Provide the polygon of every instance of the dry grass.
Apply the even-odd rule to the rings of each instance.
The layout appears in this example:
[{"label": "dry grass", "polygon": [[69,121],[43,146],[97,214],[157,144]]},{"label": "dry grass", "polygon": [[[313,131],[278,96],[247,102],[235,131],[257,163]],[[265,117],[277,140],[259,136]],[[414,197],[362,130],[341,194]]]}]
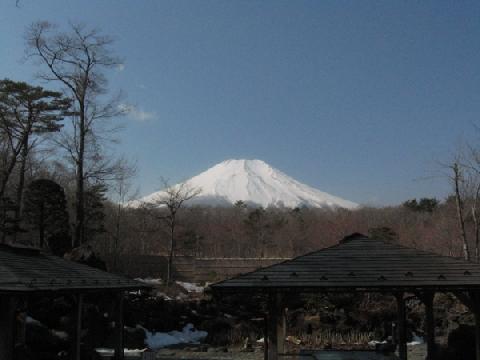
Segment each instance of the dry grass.
[{"label": "dry grass", "polygon": [[360,332],[353,330],[346,332],[340,332],[332,330],[322,330],[313,334],[309,334],[299,333],[294,335],[302,341],[302,346],[312,348],[321,348],[327,346],[336,347],[350,345],[367,345],[370,340],[372,339],[373,333],[367,332]]}]

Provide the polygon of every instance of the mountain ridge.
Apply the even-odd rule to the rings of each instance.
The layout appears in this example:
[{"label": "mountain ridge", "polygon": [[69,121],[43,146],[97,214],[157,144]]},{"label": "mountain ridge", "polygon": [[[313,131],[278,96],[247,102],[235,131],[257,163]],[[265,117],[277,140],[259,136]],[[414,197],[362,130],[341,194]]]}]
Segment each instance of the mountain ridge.
[{"label": "mountain ridge", "polygon": [[[182,186],[193,189],[200,189],[201,193],[194,199],[190,201],[190,205],[205,205],[224,206],[233,205],[238,201],[242,201],[248,204],[265,207],[282,207],[293,208],[303,206],[321,208],[342,208],[353,209],[358,207],[359,205],[351,201],[326,193],[297,181],[284,173],[261,160],[255,159],[251,160],[241,159],[229,159],[221,162],[182,183],[173,186],[175,187]],[[166,196],[162,190],[146,196],[137,201],[151,203],[157,199]]]}]

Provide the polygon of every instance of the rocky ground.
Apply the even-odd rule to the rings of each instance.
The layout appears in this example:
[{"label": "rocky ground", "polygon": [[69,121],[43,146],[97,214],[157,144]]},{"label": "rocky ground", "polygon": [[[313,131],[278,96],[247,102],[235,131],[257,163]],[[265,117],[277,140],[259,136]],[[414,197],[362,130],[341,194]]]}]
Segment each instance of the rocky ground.
[{"label": "rocky ground", "polygon": [[[205,351],[192,351],[192,349],[162,349],[157,354],[157,359],[168,360],[242,360],[263,360],[263,349],[256,349],[256,351],[246,352],[239,349],[232,349],[218,348],[209,348]],[[408,349],[408,360],[424,360],[426,353],[426,346],[422,344],[423,345],[411,346]],[[285,359],[300,360],[320,360],[323,358],[321,352],[315,355],[317,356],[299,355],[286,356]],[[359,358],[352,358],[351,360],[368,360],[371,358],[367,352]],[[343,360],[350,360],[349,357],[342,357]],[[331,356],[329,359],[333,359]]]}]

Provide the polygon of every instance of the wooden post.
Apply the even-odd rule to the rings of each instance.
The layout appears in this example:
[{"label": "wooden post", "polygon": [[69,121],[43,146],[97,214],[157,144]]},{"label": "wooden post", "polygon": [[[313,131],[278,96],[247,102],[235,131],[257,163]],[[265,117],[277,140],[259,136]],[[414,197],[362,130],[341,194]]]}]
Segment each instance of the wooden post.
[{"label": "wooden post", "polygon": [[13,296],[8,296],[1,298],[0,329],[0,356],[2,360],[12,360],[14,356],[14,351],[16,327],[16,316],[17,298]]},{"label": "wooden post", "polygon": [[268,347],[268,342],[269,332],[268,325],[269,321],[268,317],[268,313],[266,312],[264,316],[264,356],[264,360],[268,360],[268,352],[269,354]]},{"label": "wooden post", "polygon": [[277,294],[269,294],[268,305],[268,360],[278,360],[278,346],[279,348],[278,339],[278,333],[279,313],[277,297]]},{"label": "wooden post", "polygon": [[397,323],[398,323],[397,327],[398,335],[398,344],[399,360],[407,360],[407,350],[406,327],[406,313],[404,297],[403,293],[396,294],[397,304],[397,314],[398,318]]},{"label": "wooden post", "polygon": [[454,293],[457,298],[466,306],[467,306],[474,315],[475,321],[475,342],[476,356],[476,360],[480,360],[480,304],[479,302],[480,298],[480,294],[478,291],[460,292],[462,291]]},{"label": "wooden post", "polygon": [[466,304],[474,314],[475,324],[475,339],[476,359],[480,360],[480,301],[480,293],[477,291],[470,291],[469,294],[470,302]]},{"label": "wooden post", "polygon": [[81,360],[81,341],[82,325],[83,303],[83,294],[78,294],[76,297],[75,326],[74,331],[72,351],[72,360]]},{"label": "wooden post", "polygon": [[434,292],[423,293],[420,299],[424,303],[425,307],[425,314],[426,318],[425,327],[425,331],[427,339],[427,355],[426,360],[434,360],[435,358],[436,347],[435,340],[435,333],[434,312],[433,308]]},{"label": "wooden post", "polygon": [[120,292],[115,298],[117,302],[116,304],[115,325],[116,334],[115,339],[115,360],[124,360],[124,321],[123,317],[124,299],[123,292]]},{"label": "wooden post", "polygon": [[23,359],[25,355],[26,349],[26,335],[27,301],[27,297],[22,297],[18,299],[16,310],[15,325],[15,335],[14,346],[15,358]]},{"label": "wooden post", "polygon": [[276,329],[277,335],[277,354],[283,354],[285,351],[286,326],[286,316],[284,303],[282,294],[276,294],[276,299],[277,320],[277,325]]},{"label": "wooden post", "polygon": [[476,356],[476,360],[480,360],[480,311],[478,306],[474,309],[475,325],[475,340]]}]

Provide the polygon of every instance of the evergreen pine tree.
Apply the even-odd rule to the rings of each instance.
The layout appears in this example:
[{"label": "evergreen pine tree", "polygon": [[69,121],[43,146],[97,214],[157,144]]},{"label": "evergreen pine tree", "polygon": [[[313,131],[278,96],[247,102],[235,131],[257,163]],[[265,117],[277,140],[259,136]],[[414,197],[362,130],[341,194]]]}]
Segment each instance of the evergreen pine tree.
[{"label": "evergreen pine tree", "polygon": [[24,214],[25,222],[29,229],[38,233],[38,243],[41,248],[48,246],[52,252],[57,255],[63,255],[71,246],[71,242],[69,234],[69,220],[68,213],[66,209],[66,199],[64,191],[62,187],[54,181],[46,179],[39,179],[31,182],[26,189],[24,200]]},{"label": "evergreen pine tree", "polygon": [[84,224],[85,226],[84,231],[86,241],[91,241],[97,236],[105,232],[106,232],[105,225],[105,220],[104,203],[106,200],[106,196],[107,188],[105,184],[101,183],[96,183],[98,184],[89,185],[85,192],[84,204],[85,204],[85,220]]}]

